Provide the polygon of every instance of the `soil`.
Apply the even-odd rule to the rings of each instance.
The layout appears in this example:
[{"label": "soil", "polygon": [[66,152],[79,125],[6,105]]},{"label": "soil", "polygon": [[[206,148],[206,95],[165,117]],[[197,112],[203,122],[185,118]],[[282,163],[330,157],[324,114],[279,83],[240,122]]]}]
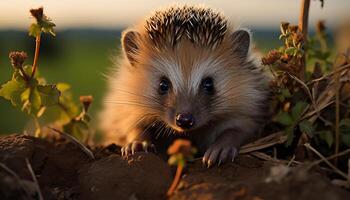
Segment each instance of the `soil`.
[{"label": "soil", "polygon": [[[0,138],[0,199],[38,199],[37,186],[33,180],[25,160],[29,161],[38,181],[44,199],[92,199],[96,200],[103,199],[126,199],[135,200],[150,199],[154,200],[161,199],[167,199],[166,192],[173,178],[174,169],[170,168],[167,163],[153,153],[138,153],[127,158],[120,157],[120,147],[113,144],[108,146],[91,148],[95,156],[94,160],[90,159],[78,146],[63,139],[47,140],[24,135],[13,135]],[[287,168],[272,166],[274,164],[249,156],[239,156],[235,162],[208,169],[202,166],[200,160],[188,164],[185,170],[180,183],[173,195],[167,198],[172,200],[203,199],[209,200],[214,199],[252,199],[256,200],[265,199],[350,199],[350,192],[331,184],[329,180],[320,174],[307,172],[302,168],[288,168],[286,173],[276,176],[271,176],[270,172],[271,166],[282,172]],[[270,178],[270,182],[265,181]]]}]

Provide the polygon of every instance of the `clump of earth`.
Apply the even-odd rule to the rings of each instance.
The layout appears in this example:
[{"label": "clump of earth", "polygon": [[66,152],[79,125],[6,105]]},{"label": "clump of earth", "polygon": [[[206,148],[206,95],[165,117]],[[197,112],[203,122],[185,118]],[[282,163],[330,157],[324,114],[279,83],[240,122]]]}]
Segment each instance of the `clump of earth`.
[{"label": "clump of earth", "polygon": [[[100,200],[117,199],[146,200],[169,199],[173,200],[202,199],[212,200],[231,199],[250,199],[254,200],[267,199],[303,199],[307,200],[316,199],[349,199],[350,195],[349,191],[333,185],[326,177],[315,172],[307,172],[301,167],[292,169],[277,180],[265,181],[271,177],[270,170],[275,164],[247,155],[238,156],[235,162],[222,165],[220,167],[206,168],[202,165],[200,160],[195,161],[187,164],[184,173],[176,190],[169,198],[165,195],[172,181],[175,171],[164,160],[152,153],[144,153],[140,152],[126,158],[121,156],[119,147],[113,144],[106,146],[89,147],[95,155],[93,160],[76,145],[64,139],[47,140],[25,135],[11,135],[0,138],[0,199],[4,200],[11,199],[38,199],[38,186],[44,199],[88,199]],[[26,163],[27,158],[35,174],[38,184],[35,183]]]}]

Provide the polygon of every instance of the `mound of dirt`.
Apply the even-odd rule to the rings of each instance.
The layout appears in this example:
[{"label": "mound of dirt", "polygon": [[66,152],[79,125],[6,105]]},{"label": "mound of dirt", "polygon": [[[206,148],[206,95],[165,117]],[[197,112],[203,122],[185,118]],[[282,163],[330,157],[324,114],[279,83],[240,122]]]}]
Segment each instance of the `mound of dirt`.
[{"label": "mound of dirt", "polygon": [[182,179],[175,193],[170,198],[170,200],[183,200],[194,199],[217,200],[257,200],[268,199],[292,200],[296,199],[301,200],[311,200],[315,199],[320,200],[322,199],[327,200],[331,199],[338,200],[345,200],[350,198],[350,192],[344,190],[333,185],[324,177],[315,173],[309,173],[305,171],[305,167],[291,169],[289,173],[284,176],[277,183],[276,181],[266,182],[267,178],[271,177],[270,170],[273,165],[267,162],[262,161],[252,157],[244,156],[239,156],[234,163],[231,163],[218,168],[204,169],[199,161],[188,165],[188,170]]},{"label": "mound of dirt", "polygon": [[[115,199],[130,199],[134,200],[151,199],[166,199],[166,192],[172,180],[172,173],[167,163],[154,154],[148,153],[138,153],[127,158],[120,157],[120,147],[113,144],[105,147],[96,147],[92,148],[95,156],[95,160],[90,159],[78,146],[63,139],[49,141],[24,135],[12,135],[0,138],[0,199],[38,199],[37,185],[33,181],[25,160],[28,159],[38,180],[44,199],[92,199],[96,200]],[[314,199],[349,199],[350,193],[331,184],[329,180],[319,174],[303,171],[303,167],[290,169],[280,180],[268,182],[264,181],[270,176],[270,169],[274,164],[248,156],[239,156],[234,163],[227,164],[209,169],[203,167],[200,161],[193,162],[188,164],[177,190],[169,199],[174,200],[201,199],[211,200],[230,199],[256,200],[265,199],[303,199],[307,200]]]},{"label": "mound of dirt", "polygon": [[83,167],[79,173],[79,180],[81,188],[82,199],[151,199],[165,199],[165,193],[171,182],[171,176],[170,169],[165,162],[161,161],[158,157],[153,154],[145,153],[138,153],[126,159],[124,159],[118,155],[115,155],[104,158]]},{"label": "mound of dirt", "polygon": [[14,172],[15,176],[0,166],[0,177],[2,178],[0,182],[0,199],[36,199],[35,185],[32,179],[26,164],[25,159],[29,160],[38,180],[44,199],[128,199],[132,197],[139,199],[164,199],[166,191],[172,180],[170,169],[166,163],[153,154],[139,153],[126,159],[122,158],[118,153],[120,148],[113,145],[102,148],[95,148],[96,160],[91,160],[82,150],[72,143],[60,140],[53,143],[42,139],[21,135],[13,135],[0,138],[0,162],[7,168]]}]

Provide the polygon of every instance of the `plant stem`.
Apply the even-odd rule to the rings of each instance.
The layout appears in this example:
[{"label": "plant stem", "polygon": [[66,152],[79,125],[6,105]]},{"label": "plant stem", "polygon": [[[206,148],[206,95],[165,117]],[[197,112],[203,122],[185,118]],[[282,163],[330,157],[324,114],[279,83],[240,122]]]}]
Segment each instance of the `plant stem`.
[{"label": "plant stem", "polygon": [[36,129],[35,132],[35,137],[39,137],[40,136],[42,131],[41,132],[41,128],[38,118],[35,116],[33,116]]},{"label": "plant stem", "polygon": [[169,196],[175,191],[176,187],[178,184],[180,180],[183,168],[183,165],[182,164],[178,164],[177,167],[176,173],[173,181],[167,193],[167,196]]},{"label": "plant stem", "polygon": [[299,28],[305,37],[306,35],[307,37],[308,29],[308,18],[309,14],[310,0],[302,0],[301,9],[301,11],[299,17]]},{"label": "plant stem", "polygon": [[[303,43],[305,44],[307,39],[308,31],[308,20],[309,14],[310,0],[301,0],[301,9],[299,17],[299,26],[298,24],[299,29],[302,33],[304,37],[304,39]],[[300,71],[299,78],[304,81],[305,80],[306,64],[306,55],[305,57],[306,52],[305,52],[302,57],[300,61]]]},{"label": "plant stem", "polygon": [[32,71],[31,78],[33,78],[37,69],[37,63],[39,55],[40,45],[41,37],[41,33],[37,35],[36,38],[36,42],[35,53],[33,62]]},{"label": "plant stem", "polygon": [[28,84],[29,80],[30,80],[26,73],[24,71],[22,67],[20,67],[19,70],[26,83]]},{"label": "plant stem", "polygon": [[[339,153],[340,135],[339,125],[340,117],[340,96],[339,92],[340,88],[340,73],[335,73],[335,85],[334,83],[335,91],[335,154],[337,154]],[[334,161],[334,164],[337,165],[338,159],[337,157]],[[337,70],[338,66],[336,65],[335,64],[336,68],[333,70]]]}]

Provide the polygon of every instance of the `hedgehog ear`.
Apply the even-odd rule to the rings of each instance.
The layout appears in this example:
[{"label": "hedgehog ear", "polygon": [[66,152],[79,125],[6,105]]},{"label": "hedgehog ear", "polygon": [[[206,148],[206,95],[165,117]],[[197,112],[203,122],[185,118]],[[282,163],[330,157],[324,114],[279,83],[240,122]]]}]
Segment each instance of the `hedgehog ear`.
[{"label": "hedgehog ear", "polygon": [[246,30],[238,30],[234,32],[233,32],[231,36],[231,39],[233,47],[233,53],[241,58],[246,58],[248,55],[250,48],[251,38],[250,33]]},{"label": "hedgehog ear", "polygon": [[128,30],[122,33],[122,42],[121,40],[123,50],[125,54],[131,65],[133,65],[136,63],[136,59],[135,57],[139,50],[139,46],[138,42],[141,35],[136,31],[132,30]]}]

